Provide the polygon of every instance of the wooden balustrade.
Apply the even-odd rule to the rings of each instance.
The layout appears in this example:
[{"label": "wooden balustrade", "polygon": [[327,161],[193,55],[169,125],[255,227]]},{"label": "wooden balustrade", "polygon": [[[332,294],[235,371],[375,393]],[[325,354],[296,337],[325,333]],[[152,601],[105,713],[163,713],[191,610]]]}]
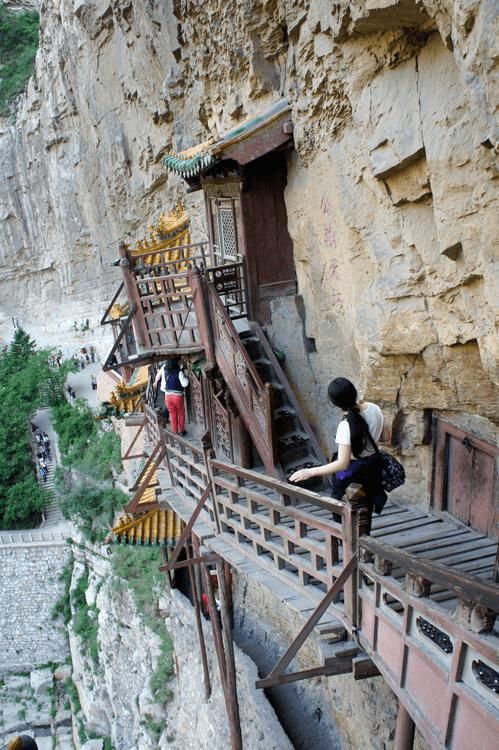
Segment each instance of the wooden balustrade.
[{"label": "wooden balustrade", "polygon": [[208,242],[199,242],[165,248],[145,250],[139,253],[128,254],[131,265],[137,274],[150,273],[168,269],[168,273],[176,273],[180,270],[186,270],[188,265],[201,265],[205,267],[217,265],[219,260]]},{"label": "wooden balustrade", "polygon": [[499,607],[499,588],[495,584],[414,556],[368,537],[359,539],[361,557],[359,583],[360,625],[358,633],[359,641],[418,725],[431,747],[447,747],[453,750],[468,748],[471,736],[473,746],[492,750],[496,745],[499,734],[499,638],[492,630]]},{"label": "wooden balustrade", "polygon": [[[209,483],[209,474],[206,465],[204,451],[182,437],[167,430],[163,430],[163,437],[166,447],[166,455],[173,486],[188,502],[197,504]],[[212,528],[216,529],[216,519],[211,496],[206,498],[205,508],[209,516],[203,520],[208,522]]]},{"label": "wooden balustrade", "polygon": [[253,362],[241,342],[234,326],[216,291],[210,285],[208,293],[216,361],[238,408],[244,416],[244,420],[267,471],[272,477],[277,475],[275,448],[272,427],[271,386],[263,383]]}]

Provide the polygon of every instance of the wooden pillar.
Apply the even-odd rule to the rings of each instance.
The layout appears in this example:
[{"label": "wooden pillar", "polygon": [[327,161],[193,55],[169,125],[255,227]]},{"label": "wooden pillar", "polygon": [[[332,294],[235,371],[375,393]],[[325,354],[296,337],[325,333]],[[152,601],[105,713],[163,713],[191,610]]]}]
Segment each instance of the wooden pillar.
[{"label": "wooden pillar", "polygon": [[401,702],[399,702],[397,716],[394,745],[394,750],[412,750],[414,742],[415,724],[408,712]]},{"label": "wooden pillar", "polygon": [[217,534],[221,534],[221,530],[217,501],[216,488],[212,481],[213,474],[211,464],[211,459],[215,457],[213,449],[211,435],[208,430],[202,437],[201,440],[203,449],[204,461],[208,478],[211,483],[212,490],[211,494],[214,519],[216,527]]},{"label": "wooden pillar", "polygon": [[207,283],[205,278],[198,267],[194,266],[189,272],[189,285],[191,289],[195,314],[200,337],[205,350],[206,364],[207,371],[213,369],[216,365],[213,342],[213,334],[211,316],[211,310],[208,297]]},{"label": "wooden pillar", "polygon": [[225,576],[225,565],[221,558],[216,564],[219,587],[220,604],[222,627],[222,635],[224,644],[226,659],[226,672],[227,690],[231,708],[231,719],[234,748],[242,748],[242,740],[238,699],[237,692],[237,681],[234,652],[232,630],[232,625],[229,607],[229,597],[227,587],[227,582]]},{"label": "wooden pillar", "polygon": [[[205,697],[207,701],[211,695],[211,684],[205,642],[200,610],[200,592],[197,583],[195,572],[190,565],[188,569],[193,600],[196,624],[203,669]],[[186,553],[187,559],[191,559],[189,542],[186,546]],[[195,565],[196,569],[199,569],[199,565]]]},{"label": "wooden pillar", "polygon": [[120,265],[122,269],[125,288],[130,307],[138,306],[132,320],[133,329],[138,350],[146,348],[146,341],[147,331],[143,314],[142,303],[139,296],[137,288],[136,279],[127,249],[124,242],[120,242],[119,247],[119,253],[121,257]]},{"label": "wooden pillar", "polygon": [[[361,485],[353,484],[347,488],[344,498],[345,506],[343,517],[343,562],[345,566],[359,550],[358,545],[358,539],[367,531],[368,511],[365,501],[365,493]],[[345,582],[344,593],[344,599],[345,609],[349,620],[355,629],[358,625],[359,614],[358,609],[358,570]]]}]

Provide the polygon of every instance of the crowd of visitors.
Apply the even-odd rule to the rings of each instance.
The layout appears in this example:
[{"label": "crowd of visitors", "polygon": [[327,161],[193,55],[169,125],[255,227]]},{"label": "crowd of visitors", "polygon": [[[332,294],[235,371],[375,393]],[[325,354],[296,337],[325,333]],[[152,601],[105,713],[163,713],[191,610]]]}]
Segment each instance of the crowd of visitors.
[{"label": "crowd of visitors", "polygon": [[51,461],[51,455],[50,440],[48,434],[39,430],[32,422],[31,424],[32,432],[34,433],[37,449],[37,453],[36,453],[38,464],[38,469],[40,477],[45,484],[48,478],[48,470],[47,461]]}]

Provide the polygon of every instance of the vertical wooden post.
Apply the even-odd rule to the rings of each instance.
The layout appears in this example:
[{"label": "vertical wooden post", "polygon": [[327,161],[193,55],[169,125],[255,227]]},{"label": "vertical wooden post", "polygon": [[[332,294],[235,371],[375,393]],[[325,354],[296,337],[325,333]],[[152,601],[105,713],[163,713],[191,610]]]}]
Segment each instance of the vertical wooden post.
[{"label": "vertical wooden post", "polygon": [[[168,557],[167,548],[163,546],[161,549],[162,551],[162,556],[163,562],[164,564],[168,563]],[[169,580],[170,588],[173,588],[173,576],[172,571],[168,570],[167,575]]]},{"label": "vertical wooden post", "polygon": [[[347,489],[343,499],[345,506],[343,517],[343,561],[344,567],[358,551],[358,541],[360,536],[367,531],[368,511],[365,500],[365,493],[361,485],[352,484]],[[344,588],[344,598],[345,610],[353,628],[357,628],[359,623],[358,600],[358,568],[346,582]]]},{"label": "vertical wooden post", "polygon": [[[213,591],[210,573],[203,564],[202,571],[204,584],[208,600],[208,605],[214,643],[218,661],[221,681],[224,694],[230,733],[232,750],[242,750],[242,741],[238,708],[234,702],[234,694],[230,687],[231,679],[228,675],[230,669],[224,649],[224,642]],[[199,557],[199,547],[195,548],[195,552]]]},{"label": "vertical wooden post", "polygon": [[407,710],[400,701],[399,701],[397,716],[394,745],[394,750],[412,750],[414,741],[415,724]]},{"label": "vertical wooden post", "polygon": [[208,296],[208,292],[205,278],[198,267],[194,266],[189,272],[188,276],[198,328],[201,340],[205,350],[206,366],[208,370],[216,367],[216,361],[214,351],[211,312]]},{"label": "vertical wooden post", "polygon": [[225,648],[226,660],[226,673],[227,687],[231,709],[234,732],[234,737],[236,741],[235,748],[242,748],[242,741],[239,710],[237,691],[237,679],[236,674],[231,619],[228,602],[229,598],[227,588],[223,561],[220,559],[216,564],[217,573],[219,585],[219,590],[222,626],[223,627],[222,634]]},{"label": "vertical wooden post", "polygon": [[211,435],[208,430],[202,437],[201,441],[203,449],[204,461],[208,478],[211,483],[212,491],[211,490],[213,512],[216,526],[217,534],[221,534],[221,529],[218,508],[216,498],[216,488],[212,480],[213,476],[213,472],[211,464],[211,459],[215,457],[213,449]]},{"label": "vertical wooden post", "polygon": [[[195,573],[192,566],[188,566],[189,575],[194,607],[196,624],[203,668],[205,697],[207,701],[211,695],[211,686],[204,634],[201,618],[200,609],[200,598]],[[189,544],[186,544],[186,555],[187,559],[191,558]],[[200,565],[195,565],[197,570]]]},{"label": "vertical wooden post", "polygon": [[141,299],[138,293],[136,279],[132,264],[126,246],[124,242],[120,242],[118,249],[122,260],[120,264],[123,274],[124,284],[130,307],[136,304],[137,308],[132,320],[132,324],[138,349],[145,349],[147,332],[144,319]]}]

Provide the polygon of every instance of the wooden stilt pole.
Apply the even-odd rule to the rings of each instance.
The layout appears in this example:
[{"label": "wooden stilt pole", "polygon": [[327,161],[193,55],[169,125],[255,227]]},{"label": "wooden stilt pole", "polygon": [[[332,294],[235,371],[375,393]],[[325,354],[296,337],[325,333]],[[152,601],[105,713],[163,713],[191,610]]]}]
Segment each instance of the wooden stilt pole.
[{"label": "wooden stilt pole", "polygon": [[407,710],[400,701],[399,701],[396,726],[394,744],[394,750],[412,750],[413,748],[415,728],[415,724]]},{"label": "wooden stilt pole", "polygon": [[[193,568],[189,566],[188,568],[195,613],[196,624],[203,668],[205,697],[207,701],[211,695],[211,684],[203,630],[200,611],[200,605],[199,592],[194,573]],[[189,546],[187,543],[186,548],[186,555],[189,560],[191,556]]]},{"label": "wooden stilt pole", "polygon": [[242,748],[242,741],[239,708],[237,692],[237,681],[234,652],[232,633],[232,626],[231,617],[229,609],[229,597],[227,589],[227,584],[225,576],[225,568],[223,560],[220,558],[216,565],[219,584],[219,591],[222,625],[223,629],[222,634],[225,648],[226,660],[226,671],[228,691],[230,695],[231,710],[235,736],[239,744],[234,745],[237,748]]},{"label": "wooden stilt pole", "polygon": [[[224,695],[229,726],[232,750],[242,750],[242,742],[238,714],[235,710],[234,703],[234,696],[229,687],[227,677],[227,662],[220,623],[216,606],[210,574],[203,564],[201,568],[205,588],[208,600],[208,605],[210,620],[212,627],[213,638],[219,666],[220,677]],[[199,557],[199,544],[194,539],[194,554]]]}]

